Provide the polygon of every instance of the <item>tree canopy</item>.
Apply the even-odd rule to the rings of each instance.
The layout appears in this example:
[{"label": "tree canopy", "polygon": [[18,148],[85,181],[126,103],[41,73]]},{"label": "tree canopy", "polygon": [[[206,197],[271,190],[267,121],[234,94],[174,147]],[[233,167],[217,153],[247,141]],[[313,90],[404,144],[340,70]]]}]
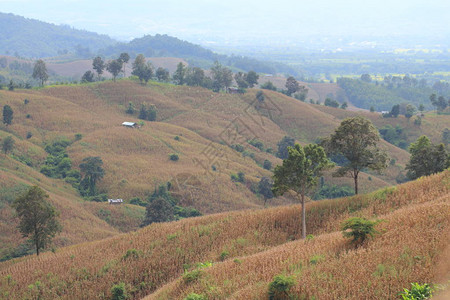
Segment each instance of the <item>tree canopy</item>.
[{"label": "tree canopy", "polygon": [[330,153],[344,156],[348,161],[334,173],[334,176],[341,177],[349,174],[354,180],[355,190],[355,194],[358,194],[358,177],[360,172],[364,169],[379,170],[387,168],[388,156],[377,147],[377,143],[380,139],[379,134],[375,127],[369,120],[362,117],[352,117],[342,121],[340,125],[330,137],[329,139],[324,141],[324,144]]},{"label": "tree canopy", "polygon": [[305,196],[311,192],[317,186],[318,178],[323,170],[329,168],[333,165],[328,158],[324,150],[321,146],[314,144],[307,145],[303,148],[300,144],[295,144],[294,147],[288,147],[288,157],[284,159],[282,165],[275,168],[273,177],[274,179],[273,190],[275,195],[281,195],[290,190],[294,191],[300,197],[302,205],[302,238],[306,238]]},{"label": "tree canopy", "polygon": [[61,231],[61,226],[58,221],[57,218],[59,214],[51,204],[47,201],[48,195],[42,189],[37,186],[33,186],[24,194],[20,196],[13,202],[13,206],[15,209],[20,220],[18,228],[24,237],[30,237],[36,248],[37,255],[39,255],[41,249],[45,249],[50,244],[52,239],[57,233]]},{"label": "tree canopy", "polygon": [[7,125],[11,125],[13,118],[13,112],[12,108],[8,105],[4,105],[3,108],[3,123]]},{"label": "tree canopy", "polygon": [[147,83],[153,76],[153,68],[150,62],[146,63],[146,60],[143,54],[139,54],[135,59],[132,65],[132,75],[138,76],[139,79],[141,83]]},{"label": "tree canopy", "polygon": [[33,71],[32,76],[35,79],[39,81],[41,86],[45,85],[44,84],[48,79],[48,74],[45,63],[42,59],[40,59],[35,62]]},{"label": "tree canopy", "polygon": [[106,70],[111,73],[113,77],[113,81],[116,81],[116,78],[118,75],[122,70],[122,66],[123,64],[121,60],[120,59],[116,59],[108,62],[106,66]]},{"label": "tree canopy", "polygon": [[9,152],[13,149],[14,145],[14,138],[13,140],[12,136],[8,136],[2,140],[2,150],[6,157],[7,152]]},{"label": "tree canopy", "polygon": [[102,159],[99,157],[87,157],[83,159],[81,164],[79,165],[81,173],[83,174],[83,178],[80,183],[80,191],[83,196],[94,196],[96,193],[96,183],[104,177],[104,171],[102,167],[103,163]]},{"label": "tree canopy", "polygon": [[411,154],[410,160],[406,167],[407,173],[407,177],[412,180],[421,177],[444,171],[445,169],[450,167],[450,156],[443,143],[436,145],[431,143],[430,139],[426,136],[420,136],[416,142],[411,144],[409,150]]},{"label": "tree canopy", "polygon": [[300,89],[300,86],[298,82],[294,77],[291,76],[287,78],[285,85],[286,89],[287,89],[286,93],[289,97],[290,96],[296,92]]}]

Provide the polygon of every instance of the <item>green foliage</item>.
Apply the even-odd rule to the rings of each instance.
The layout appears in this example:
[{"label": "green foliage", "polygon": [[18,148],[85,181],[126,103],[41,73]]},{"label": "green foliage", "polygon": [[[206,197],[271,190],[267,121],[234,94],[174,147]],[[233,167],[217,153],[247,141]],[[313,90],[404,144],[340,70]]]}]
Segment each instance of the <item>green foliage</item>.
[{"label": "green foliage", "polygon": [[[50,144],[46,145],[45,150],[49,154],[46,159],[43,166],[41,168],[40,172],[49,177],[54,178],[64,178],[68,177],[67,174],[71,171],[72,163],[65,149],[70,145],[71,141],[64,139],[58,139]],[[80,181],[79,172],[71,172],[70,174],[73,179],[68,181],[72,181],[75,187]]]},{"label": "green foliage", "polygon": [[152,199],[146,208],[146,216],[143,222],[142,226],[145,226],[155,222],[165,222],[173,220],[174,216],[174,210],[173,206],[169,201],[169,200],[163,197],[159,197],[155,199]]},{"label": "green foliage", "polygon": [[220,256],[220,260],[223,261],[229,256],[229,252],[225,250],[221,252]]},{"label": "green foliage", "polygon": [[157,113],[156,106],[151,104],[149,108],[147,108],[146,104],[142,104],[140,109],[138,118],[144,120],[152,121],[156,121]]},{"label": "green foliage", "polygon": [[179,64],[178,62],[177,68],[173,75],[173,81],[178,85],[183,85],[185,84],[185,80],[187,69],[185,65],[181,62]]},{"label": "green foliage", "polygon": [[3,108],[3,123],[7,125],[11,125],[12,124],[13,116],[13,112],[12,108],[8,105],[4,105]]},{"label": "green foliage", "polygon": [[288,136],[284,136],[277,145],[278,147],[278,149],[276,155],[278,157],[282,159],[286,159],[288,156],[288,147],[290,147],[294,146],[295,142],[294,138]]},{"label": "green foliage", "polygon": [[124,300],[129,298],[129,297],[126,290],[125,283],[122,282],[118,284],[113,286],[111,289],[111,293],[112,295],[111,300]]},{"label": "green foliage", "polygon": [[321,254],[316,254],[318,255],[313,255],[310,259],[310,264],[315,265],[316,265],[324,261],[325,260],[325,256]]},{"label": "green foliage", "polygon": [[432,144],[428,137],[422,135],[416,142],[411,144],[409,150],[411,154],[410,160],[406,167],[407,172],[407,176],[410,180],[440,172],[450,167],[450,154],[443,144],[437,144],[439,145]]},{"label": "green foliage", "polygon": [[183,281],[187,284],[193,282],[197,280],[203,275],[204,271],[203,271],[199,269],[196,269],[189,272],[186,272],[183,276]]},{"label": "green foliage", "polygon": [[266,159],[267,160],[264,160],[263,164],[263,168],[267,170],[270,170],[272,168],[272,164],[271,161],[270,161]]},{"label": "green foliage", "polygon": [[354,191],[351,187],[347,186],[328,185],[324,185],[320,187],[320,189],[314,194],[313,198],[314,200],[329,199],[337,198],[346,197],[354,195]]},{"label": "green foliage", "polygon": [[93,72],[89,70],[90,71],[86,71],[81,78],[81,83],[85,83],[94,82],[94,74]]},{"label": "green foliage", "polygon": [[97,72],[98,76],[98,79],[100,79],[100,77],[106,67],[106,65],[102,58],[99,56],[98,56],[93,59],[93,69]]},{"label": "green foliage", "polygon": [[258,184],[258,193],[262,195],[264,197],[265,203],[266,204],[267,199],[270,199],[274,197],[272,190],[273,186],[273,184],[272,180],[268,177],[262,177]]},{"label": "green foliage", "polygon": [[388,142],[399,147],[403,149],[407,148],[408,144],[406,140],[406,134],[404,133],[404,129],[400,125],[396,125],[395,129],[392,125],[388,124],[379,129],[379,132],[382,138]]},{"label": "green foliage", "polygon": [[206,300],[207,298],[205,296],[194,293],[190,293],[190,294],[186,296],[183,300]]},{"label": "green foliage", "polygon": [[15,209],[20,220],[18,228],[24,237],[30,237],[30,238],[35,246],[37,255],[39,255],[41,249],[45,249],[50,244],[52,239],[57,233],[61,231],[61,226],[58,221],[57,218],[59,214],[51,204],[45,199],[49,197],[45,192],[37,186],[33,186],[28,191],[17,198],[12,205]]},{"label": "green foliage", "polygon": [[242,145],[238,144],[234,144],[230,146],[232,147],[231,148],[237,151],[237,152],[241,152],[241,154],[244,150],[244,147]]},{"label": "green foliage", "polygon": [[286,81],[285,86],[287,90],[286,91],[286,95],[290,96],[298,91],[299,91],[300,87],[298,82],[294,77],[290,76],[286,79]]},{"label": "green foliage", "polygon": [[[295,144],[295,147],[288,147],[288,158],[284,159],[282,165],[275,168],[274,173],[274,181],[273,190],[275,195],[281,195],[290,190],[294,191],[296,193],[301,197],[302,207],[304,208],[305,203],[304,202],[305,195],[309,194],[317,185],[317,181],[322,171],[333,166],[322,147],[315,144],[310,144],[303,147],[299,144]],[[305,210],[302,208],[302,237],[306,239],[306,223]]]},{"label": "green foliage", "polygon": [[8,136],[2,140],[2,151],[3,151],[5,155],[9,152],[11,152],[14,146],[14,138],[13,140],[12,136]]},{"label": "green foliage", "polygon": [[103,178],[105,173],[102,167],[103,163],[102,159],[99,157],[85,157],[79,166],[81,173],[83,176],[79,186],[79,190],[82,196],[95,196],[97,193],[96,186],[97,182]]},{"label": "green foliage", "polygon": [[261,88],[264,89],[270,90],[277,91],[277,89],[274,84],[270,81],[268,81],[261,85]]},{"label": "green foliage", "polygon": [[172,161],[178,161],[179,159],[179,158],[178,154],[171,153],[173,154],[169,154],[169,159]]},{"label": "green foliage", "polygon": [[268,291],[268,295],[270,300],[274,300],[289,299],[289,293],[290,289],[294,286],[295,282],[294,277],[290,276],[280,275],[276,275],[273,279],[273,280],[269,285]]},{"label": "green foliage", "polygon": [[428,299],[432,297],[433,290],[431,286],[430,285],[426,283],[422,285],[418,283],[411,283],[411,289],[409,290],[405,288],[403,292],[399,293],[399,294],[403,300],[417,300]]},{"label": "green foliage", "polygon": [[352,242],[362,244],[369,236],[372,237],[379,232],[374,229],[375,225],[379,223],[381,220],[371,221],[364,218],[357,217],[353,217],[344,221],[341,225],[341,229],[344,237],[348,238],[352,238]]},{"label": "green foliage", "polygon": [[138,77],[141,83],[148,83],[148,82],[153,76],[153,68],[150,62],[146,63],[146,61],[144,55],[140,54],[135,58],[135,59],[132,65],[132,75],[134,75]]},{"label": "green foliage", "polygon": [[251,139],[253,140],[249,140],[248,143],[253,146],[257,148],[262,151],[263,151],[264,147],[264,145],[262,141],[255,139]]},{"label": "green foliage", "polygon": [[233,78],[233,74],[231,70],[228,68],[223,66],[217,61],[216,60],[214,64],[210,69],[212,77],[212,87],[215,92],[219,92],[221,90],[226,90],[231,86]]},{"label": "green foliage", "polygon": [[125,260],[136,259],[143,255],[142,251],[139,251],[133,248],[134,249],[128,249],[124,256],[123,255],[122,260]]},{"label": "green foliage", "polygon": [[166,82],[168,81],[170,77],[169,72],[168,70],[161,67],[160,67],[156,70],[155,75],[158,81],[162,82]]},{"label": "green foliage", "polygon": [[362,117],[352,117],[342,121],[340,125],[330,137],[329,140],[325,140],[324,144],[330,154],[341,155],[348,160],[332,175],[340,177],[349,175],[354,179],[355,189],[355,194],[358,194],[358,178],[360,171],[366,168],[379,171],[387,167],[388,158],[385,153],[378,149],[377,143],[380,139],[378,132],[371,122],[371,121]]},{"label": "green foliage", "polygon": [[41,59],[40,59],[35,62],[32,77],[35,79],[39,81],[41,86],[45,85],[44,84],[48,79],[48,72],[46,68],[45,62]]},{"label": "green foliage", "polygon": [[240,171],[239,173],[238,171],[237,177],[237,181],[243,183],[244,183],[245,179],[245,175],[244,173]]},{"label": "green foliage", "polygon": [[106,69],[113,77],[113,81],[116,81],[116,78],[120,72],[121,72],[123,63],[122,62],[120,59],[110,60],[106,65]]},{"label": "green foliage", "polygon": [[330,98],[326,98],[324,104],[326,106],[337,108],[339,107],[339,102],[338,102],[335,100]]}]

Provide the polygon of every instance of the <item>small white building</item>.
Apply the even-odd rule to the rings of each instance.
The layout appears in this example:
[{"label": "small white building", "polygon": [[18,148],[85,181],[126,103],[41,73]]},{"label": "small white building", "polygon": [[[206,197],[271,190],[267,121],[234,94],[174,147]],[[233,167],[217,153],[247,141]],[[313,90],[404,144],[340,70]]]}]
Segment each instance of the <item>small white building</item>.
[{"label": "small white building", "polygon": [[131,128],[137,128],[138,126],[138,124],[134,122],[123,122],[122,125],[123,126]]},{"label": "small white building", "polygon": [[123,199],[108,199],[108,203],[111,204],[121,204],[123,203]]}]

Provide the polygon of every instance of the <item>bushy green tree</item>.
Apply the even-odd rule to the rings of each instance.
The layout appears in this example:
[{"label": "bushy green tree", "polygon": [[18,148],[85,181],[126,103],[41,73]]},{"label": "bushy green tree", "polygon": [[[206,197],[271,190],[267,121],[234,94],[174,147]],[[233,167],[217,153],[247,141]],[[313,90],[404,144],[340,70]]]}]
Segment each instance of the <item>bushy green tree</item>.
[{"label": "bushy green tree", "polygon": [[125,78],[126,76],[126,72],[125,67],[126,65],[129,61],[130,57],[128,53],[121,53],[119,57],[119,59],[122,63],[123,70],[122,68],[122,71]]},{"label": "bushy green tree", "polygon": [[342,223],[341,228],[344,237],[348,238],[352,238],[352,242],[359,244],[362,244],[368,237],[372,237],[379,232],[374,229],[375,225],[379,223],[379,220],[373,221],[368,220],[364,218],[357,217],[353,217],[346,220]]},{"label": "bushy green tree", "polygon": [[262,87],[260,88],[264,89],[276,91],[277,89],[274,84],[270,81],[268,81],[266,82],[260,86]]},{"label": "bushy green tree", "polygon": [[426,284],[421,285],[418,283],[411,283],[411,289],[409,290],[405,288],[399,295],[400,295],[402,300],[418,300],[429,299],[431,298],[433,293],[433,289],[430,285],[425,283]]},{"label": "bushy green tree", "polygon": [[326,106],[338,108],[339,107],[339,103],[335,100],[330,98],[326,98],[324,104]]},{"label": "bushy green tree", "polygon": [[358,194],[358,177],[360,172],[364,169],[368,169],[380,171],[387,167],[388,160],[388,156],[376,146],[380,139],[378,132],[369,119],[361,117],[346,118],[329,138],[323,142],[329,153],[337,155],[341,155],[349,161],[342,166],[333,175],[340,177],[347,175],[354,179],[355,194]]},{"label": "bushy green tree", "polygon": [[185,84],[186,75],[187,69],[185,65],[181,62],[179,64],[178,62],[177,68],[174,73],[173,75],[173,79],[174,81],[177,85],[181,85]]},{"label": "bushy green tree", "polygon": [[300,86],[298,82],[294,77],[291,76],[287,78],[285,85],[286,89],[287,89],[286,93],[289,97],[290,96],[295,93],[300,89]]},{"label": "bushy green tree", "polygon": [[440,144],[436,145],[431,143],[430,139],[426,136],[421,136],[416,142],[411,144],[409,150],[411,154],[410,160],[406,167],[408,178],[413,180],[423,176],[427,176],[436,173],[441,172],[450,167],[450,155],[444,145],[445,144]]},{"label": "bushy green tree", "polygon": [[11,125],[12,124],[13,116],[14,113],[12,109],[9,105],[4,105],[3,108],[3,123],[7,125]]},{"label": "bushy green tree", "polygon": [[223,66],[217,61],[216,61],[211,69],[211,72],[213,84],[213,90],[217,92],[218,92],[223,89],[226,90],[230,87],[233,79],[233,75],[232,71],[228,68]]},{"label": "bushy green tree", "polygon": [[12,150],[14,146],[14,138],[13,140],[12,136],[8,136],[2,140],[2,151],[3,151],[5,155],[5,157],[8,152],[12,151]]},{"label": "bushy green tree", "polygon": [[103,60],[100,56],[98,56],[93,59],[93,69],[97,72],[98,76],[98,80],[100,80],[100,76],[102,75],[104,70],[106,66],[104,61]]},{"label": "bushy green tree", "polygon": [[122,70],[122,66],[123,64],[121,60],[119,59],[115,59],[117,60],[112,60],[107,63],[106,66],[106,70],[110,73],[111,73],[113,77],[113,81],[115,82],[118,75]]},{"label": "bushy green tree", "polygon": [[83,176],[83,178],[80,183],[80,191],[83,196],[92,196],[96,195],[96,186],[97,182],[103,178],[105,173],[102,167],[103,163],[102,159],[99,157],[87,157],[82,160],[82,162],[79,166],[81,172]]},{"label": "bushy green tree", "polygon": [[42,59],[40,59],[36,61],[34,65],[32,77],[40,82],[40,85],[43,86],[44,84],[48,79],[48,74],[45,63]]},{"label": "bushy green tree", "polygon": [[290,147],[294,146],[295,142],[294,138],[288,136],[284,136],[277,145],[278,146],[278,150],[276,154],[276,156],[282,159],[286,159],[288,156],[288,147]]},{"label": "bushy green tree", "polygon": [[290,299],[289,290],[294,286],[295,282],[294,278],[291,276],[280,275],[276,275],[273,279],[273,280],[269,285],[268,293],[269,299],[270,300],[277,300]]},{"label": "bushy green tree", "polygon": [[273,198],[274,196],[272,191],[273,183],[273,182],[269,177],[263,176],[259,182],[258,185],[258,193],[262,195],[264,198],[264,205],[266,205],[267,200]]},{"label": "bushy green tree", "polygon": [[146,208],[146,214],[145,219],[142,226],[145,226],[155,222],[165,222],[173,220],[174,214],[174,209],[172,204],[166,198],[162,197],[158,197],[154,199],[152,199]]},{"label": "bushy green tree", "polygon": [[273,190],[275,195],[281,195],[290,190],[294,191],[300,198],[302,206],[302,238],[306,238],[306,223],[305,200],[305,196],[311,192],[317,185],[317,181],[322,171],[332,166],[332,164],[328,158],[323,148],[315,144],[306,145],[304,148],[299,144],[295,144],[294,147],[288,147],[288,157],[283,160],[283,164],[281,166],[277,166],[274,171],[274,181]]},{"label": "bushy green tree", "polygon": [[203,69],[196,67],[192,68],[188,68],[186,74],[186,84],[190,86],[201,86],[205,87],[205,83],[206,77]]},{"label": "bushy green tree", "polygon": [[51,204],[47,201],[48,195],[42,189],[37,186],[33,186],[24,194],[20,196],[14,201],[13,206],[15,209],[20,220],[18,227],[24,237],[30,237],[30,238],[35,246],[37,255],[39,255],[41,249],[45,249],[50,244],[52,239],[57,233],[61,231],[61,226],[58,221],[57,218],[59,214]]},{"label": "bushy green tree", "polygon": [[94,73],[91,71],[86,71],[83,75],[81,79],[82,84],[83,83],[92,82],[94,81]]},{"label": "bushy green tree", "polygon": [[138,76],[139,79],[141,83],[148,83],[148,82],[153,76],[153,68],[150,62],[146,63],[146,61],[144,55],[140,54],[135,58],[135,59],[132,65],[132,75]]},{"label": "bushy green tree", "polygon": [[246,74],[246,75],[245,79],[248,84],[249,87],[252,88],[258,83],[259,76],[255,71],[251,70]]},{"label": "bushy green tree", "polygon": [[126,290],[125,283],[122,282],[118,284],[113,286],[111,289],[111,293],[112,295],[111,300],[125,300],[129,298],[129,297]]},{"label": "bushy green tree", "polygon": [[169,72],[168,70],[161,67],[160,67],[156,70],[155,75],[158,81],[162,82],[166,82],[168,81],[170,77]]}]

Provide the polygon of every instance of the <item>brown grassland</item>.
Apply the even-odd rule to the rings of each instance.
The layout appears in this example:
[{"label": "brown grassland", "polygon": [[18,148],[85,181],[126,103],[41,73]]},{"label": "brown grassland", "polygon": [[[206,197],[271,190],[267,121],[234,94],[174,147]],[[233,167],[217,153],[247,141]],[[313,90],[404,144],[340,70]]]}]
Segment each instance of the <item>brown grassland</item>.
[{"label": "brown grassland", "polygon": [[[385,188],[369,194],[345,198],[307,203],[308,232],[316,237],[309,240],[298,240],[301,231],[299,219],[300,209],[299,205],[224,213],[166,223],[153,224],[140,230],[97,241],[61,248],[54,253],[49,252],[16,260],[0,263],[1,295],[5,299],[110,299],[112,285],[123,282],[131,299],[138,299],[148,295],[148,299],[182,299],[192,292],[206,296],[210,299],[266,299],[268,284],[276,274],[294,275],[295,284],[291,292],[301,299],[385,299],[392,298],[411,282],[428,282],[437,283],[448,278],[449,266],[443,254],[448,245],[450,218],[450,170],[394,187]],[[358,248],[343,238],[339,230],[341,222],[351,216],[385,220],[376,227],[381,233]],[[208,268],[198,268],[197,263],[213,262]]]}]

